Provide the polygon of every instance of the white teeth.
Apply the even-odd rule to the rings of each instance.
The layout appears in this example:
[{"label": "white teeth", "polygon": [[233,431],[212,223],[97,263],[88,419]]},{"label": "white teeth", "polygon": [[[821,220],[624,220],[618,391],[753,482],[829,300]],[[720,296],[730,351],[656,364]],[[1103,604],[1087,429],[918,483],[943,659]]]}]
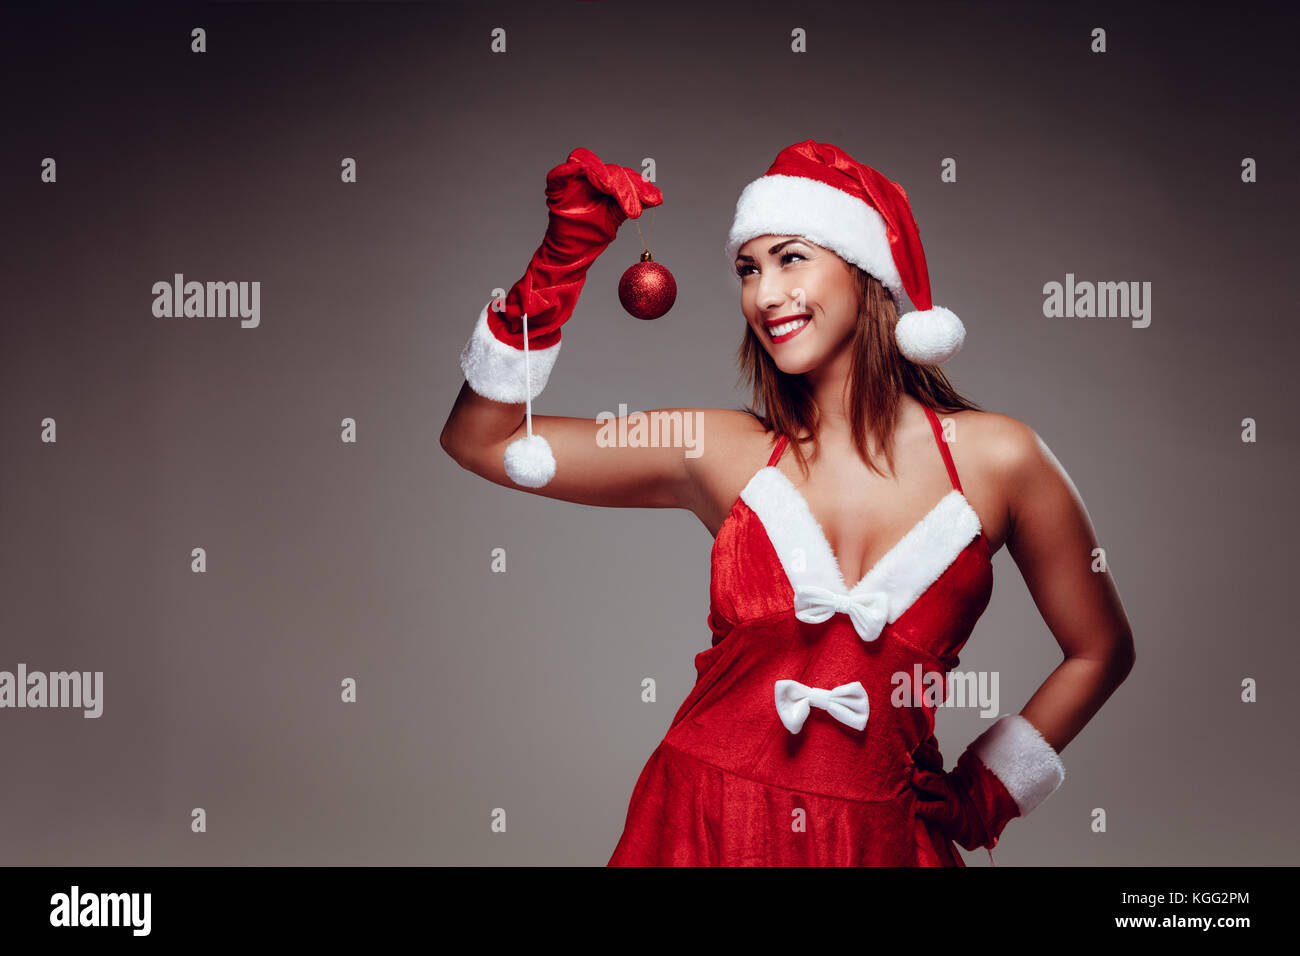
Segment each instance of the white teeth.
[{"label": "white teeth", "polygon": [[799,318],[789,322],[773,327],[769,331],[771,337],[776,338],[788,333],[807,324],[809,320],[806,318]]}]

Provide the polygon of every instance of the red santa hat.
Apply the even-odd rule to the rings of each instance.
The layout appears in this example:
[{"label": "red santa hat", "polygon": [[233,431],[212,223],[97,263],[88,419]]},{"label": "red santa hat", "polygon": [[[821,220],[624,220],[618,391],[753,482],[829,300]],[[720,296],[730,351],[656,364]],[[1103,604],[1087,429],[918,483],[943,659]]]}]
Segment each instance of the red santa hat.
[{"label": "red santa hat", "polygon": [[[808,140],[783,148],[765,174],[745,187],[739,199],[726,246],[727,261],[733,265],[740,246],[760,235],[799,235],[832,251],[882,282],[899,308],[900,318],[894,333],[901,353],[916,365],[938,365],[959,352],[965,337],[964,325],[949,309],[932,305],[928,272],[919,233],[903,187],[857,161],[833,144]],[[902,314],[902,293],[904,289],[917,310]]]}]

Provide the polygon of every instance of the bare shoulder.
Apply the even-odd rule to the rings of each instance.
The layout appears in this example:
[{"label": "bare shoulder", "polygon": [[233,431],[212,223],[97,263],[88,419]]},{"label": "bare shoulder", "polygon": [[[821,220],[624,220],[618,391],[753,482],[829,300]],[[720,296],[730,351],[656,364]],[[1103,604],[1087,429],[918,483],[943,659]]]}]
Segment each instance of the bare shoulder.
[{"label": "bare shoulder", "polygon": [[767,462],[774,438],[755,416],[741,410],[712,408],[701,410],[703,425],[700,438],[700,455],[687,460],[694,497],[691,508],[714,536],[717,532],[749,479]]},{"label": "bare shoulder", "polygon": [[990,477],[1014,471],[1039,452],[1040,442],[1037,434],[1029,425],[1009,415],[986,411],[964,410],[960,412],[941,414],[940,420],[946,417],[955,420],[957,432],[967,431],[971,440],[962,447],[972,458],[972,465]]},{"label": "bare shoulder", "polygon": [[1033,429],[1025,423],[1009,415],[989,411],[964,410],[938,414],[940,423],[948,432],[945,436],[968,499],[980,515],[985,533],[994,552],[999,550],[1012,530],[1017,490],[1042,460],[1046,449]]},{"label": "bare shoulder", "polygon": [[1081,510],[1082,504],[1072,480],[1045,440],[1030,425],[1009,416],[994,415],[991,421],[981,454],[992,474],[996,475],[1004,487],[1014,525],[1017,511],[1032,501],[1045,503],[1054,502],[1060,509]]}]

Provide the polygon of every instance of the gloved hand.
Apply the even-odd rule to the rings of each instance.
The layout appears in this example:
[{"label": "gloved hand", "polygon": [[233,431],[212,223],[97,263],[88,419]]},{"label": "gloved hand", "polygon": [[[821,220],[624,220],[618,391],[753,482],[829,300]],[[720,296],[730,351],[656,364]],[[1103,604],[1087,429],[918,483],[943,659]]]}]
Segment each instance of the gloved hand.
[{"label": "gloved hand", "polygon": [[1014,817],[1027,815],[1060,786],[1065,772],[1059,756],[1031,723],[1018,714],[1003,716],[966,748],[951,773],[943,772],[943,760],[932,735],[916,752],[912,784],[918,795],[917,815],[937,821],[947,836],[968,851],[983,847],[993,849],[1006,825]]},{"label": "gloved hand", "polygon": [[[549,216],[547,232],[524,273],[506,295],[503,313],[486,305],[461,355],[461,367],[471,387],[480,395],[502,402],[524,402],[526,397],[534,398],[543,390],[559,349],[562,324],[572,316],[590,266],[615,237],[619,226],[628,218],[638,218],[646,208],[662,204],[662,192],[635,170],[603,162],[592,151],[579,147],[571,152],[567,161],[548,172],[546,193]],[[523,314],[528,316],[529,375],[533,389],[525,395]]]}]

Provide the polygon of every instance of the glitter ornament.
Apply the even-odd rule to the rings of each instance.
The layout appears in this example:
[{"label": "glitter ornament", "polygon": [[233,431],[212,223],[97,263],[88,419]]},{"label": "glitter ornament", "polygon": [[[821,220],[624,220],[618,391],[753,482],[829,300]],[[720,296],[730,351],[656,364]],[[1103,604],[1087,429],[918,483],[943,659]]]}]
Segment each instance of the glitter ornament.
[{"label": "glitter ornament", "polygon": [[653,260],[649,250],[643,252],[640,261],[627,269],[621,278],[618,289],[620,301],[625,309],[636,318],[644,320],[653,320],[661,317],[669,311],[675,301],[677,291],[674,277],[667,268]]},{"label": "glitter ornament", "polygon": [[[628,313],[639,319],[648,320],[658,319],[668,312],[674,304],[677,292],[675,280],[671,272],[661,264],[654,261],[647,242],[642,238],[643,251],[640,261],[628,268],[621,277],[618,288],[620,302]],[[652,236],[656,209],[652,211],[650,232]],[[640,236],[639,221],[637,227]]]}]

